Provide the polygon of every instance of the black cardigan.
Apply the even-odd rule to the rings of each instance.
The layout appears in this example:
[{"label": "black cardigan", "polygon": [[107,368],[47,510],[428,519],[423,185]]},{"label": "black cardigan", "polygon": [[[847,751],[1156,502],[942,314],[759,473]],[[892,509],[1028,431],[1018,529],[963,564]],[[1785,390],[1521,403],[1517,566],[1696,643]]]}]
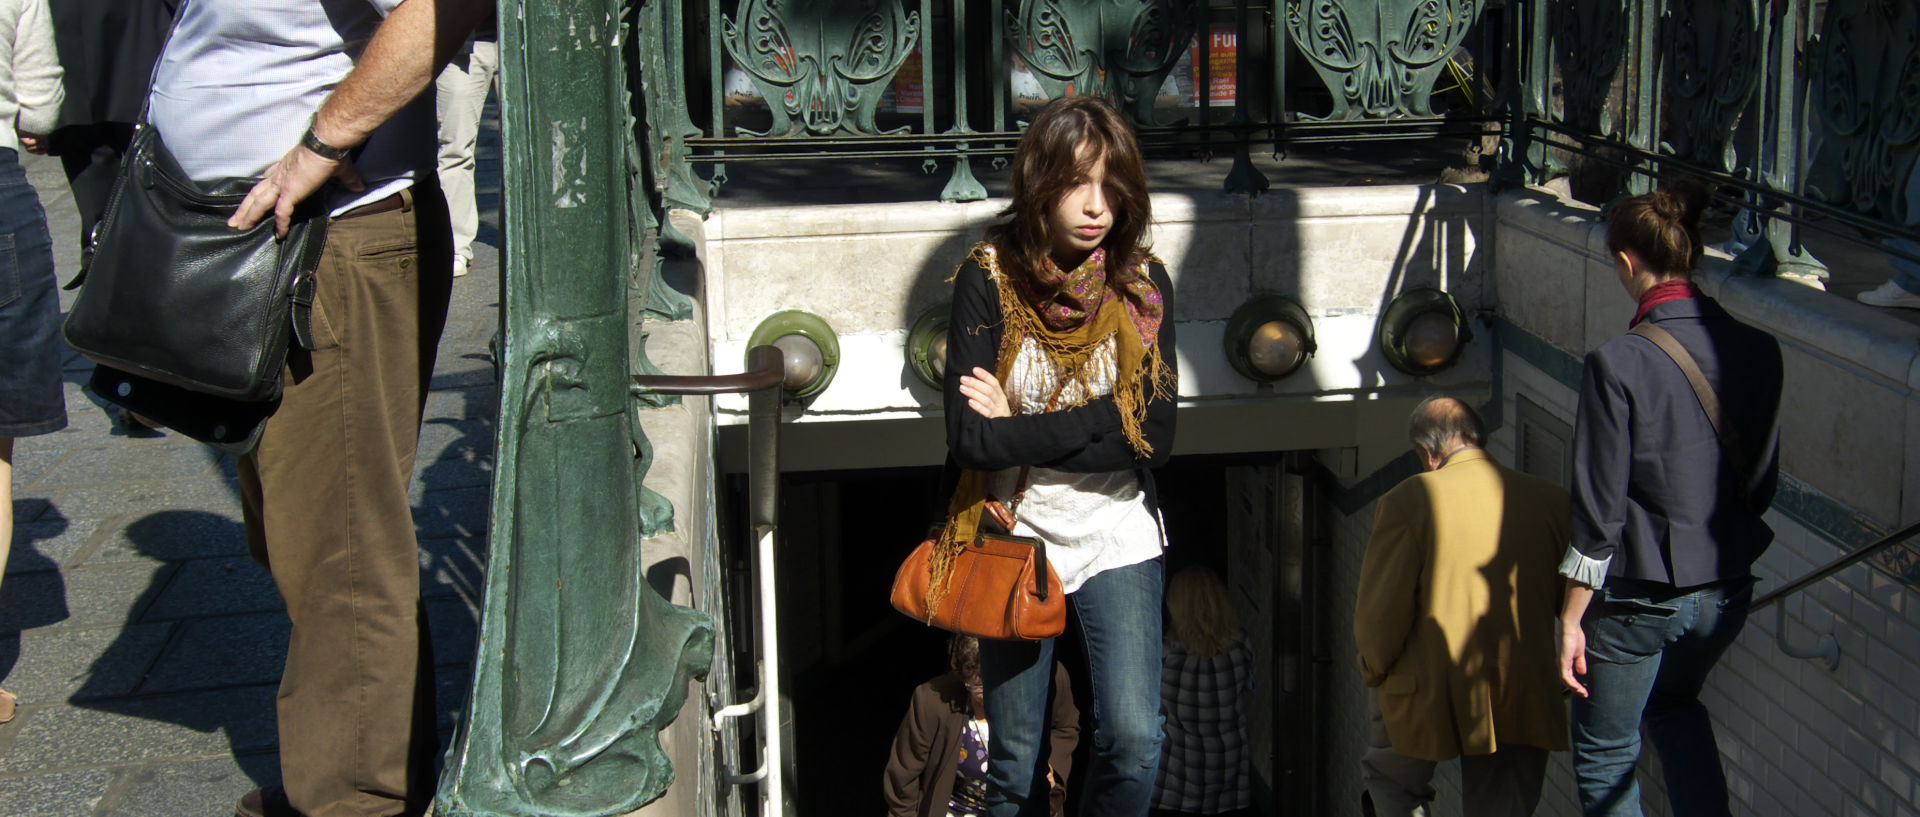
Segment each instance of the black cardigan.
[{"label": "black cardigan", "polygon": [[[943,496],[950,495],[960,469],[994,470],[1030,465],[1068,472],[1089,473],[1136,470],[1148,509],[1158,517],[1159,505],[1151,469],[1166,463],[1175,437],[1177,394],[1167,394],[1149,402],[1141,431],[1154,451],[1148,458],[1137,457],[1123,432],[1119,410],[1110,396],[1096,398],[1079,407],[1046,413],[987,419],[971,408],[959,390],[959,378],[978,367],[993,373],[1003,333],[998,288],[977,261],[968,261],[955,277],[944,388],[944,406],[949,454]],[[1150,264],[1150,278],[1162,295],[1166,313],[1158,331],[1157,344],[1177,383],[1172,285],[1163,265]]]}]

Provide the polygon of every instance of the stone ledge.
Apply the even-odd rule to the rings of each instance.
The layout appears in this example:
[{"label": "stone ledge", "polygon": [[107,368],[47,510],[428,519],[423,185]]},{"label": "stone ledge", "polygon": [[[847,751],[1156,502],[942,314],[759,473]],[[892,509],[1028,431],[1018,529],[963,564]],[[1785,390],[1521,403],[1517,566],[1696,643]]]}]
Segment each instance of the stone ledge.
[{"label": "stone ledge", "polygon": [[[1920,328],[1857,302],[1780,279],[1735,275],[1730,256],[1709,248],[1695,280],[1732,313],[1791,342],[1869,374],[1903,390],[1920,388]],[[1546,188],[1525,188],[1496,195],[1497,229],[1516,229],[1566,250],[1582,252],[1590,263],[1589,277],[1598,274],[1590,269],[1610,267],[1599,208],[1565,198]],[[1586,349],[1565,349],[1579,356]],[[1537,333],[1539,328],[1515,321]]]},{"label": "stone ledge", "polygon": [[1782,279],[1735,275],[1729,258],[1713,252],[1704,261],[1696,282],[1734,314],[1759,327],[1888,381],[1888,385],[1910,389],[1920,387],[1920,371],[1914,367],[1920,360],[1920,329],[1870,306]]}]

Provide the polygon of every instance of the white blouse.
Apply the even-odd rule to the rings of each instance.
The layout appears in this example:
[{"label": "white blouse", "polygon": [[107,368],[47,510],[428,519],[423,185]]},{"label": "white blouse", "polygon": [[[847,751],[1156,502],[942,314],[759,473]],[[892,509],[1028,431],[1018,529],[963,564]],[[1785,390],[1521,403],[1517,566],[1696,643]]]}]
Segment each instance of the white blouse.
[{"label": "white blouse", "polygon": [[[1142,562],[1160,556],[1165,544],[1161,521],[1148,507],[1135,470],[1094,473],[1065,472],[1036,466],[1031,469],[1027,491],[1016,511],[1015,535],[1038,537],[1047,544],[1047,557],[1068,593],[1074,592],[1088,579],[1101,572]],[[1011,411],[1021,415],[1042,413],[1059,384],[1057,374],[1035,340],[1024,340],[1005,385]],[[1091,393],[1078,382],[1069,382],[1060,398],[1059,406],[1074,406],[1111,393],[1116,368],[1114,339],[1110,338],[1089,358]],[[1011,499],[1021,469],[1016,467],[995,472],[992,484],[994,496]]]}]

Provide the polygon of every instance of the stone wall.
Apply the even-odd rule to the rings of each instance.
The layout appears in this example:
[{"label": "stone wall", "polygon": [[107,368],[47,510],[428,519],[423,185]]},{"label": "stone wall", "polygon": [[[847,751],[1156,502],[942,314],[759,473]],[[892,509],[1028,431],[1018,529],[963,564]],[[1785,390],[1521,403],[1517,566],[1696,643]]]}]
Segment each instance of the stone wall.
[{"label": "stone wall", "polygon": [[[1484,280],[1488,204],[1479,187],[1433,185],[1279,190],[1260,196],[1162,194],[1154,196],[1153,244],[1175,283],[1184,418],[1177,453],[1359,446],[1374,451],[1352,420],[1354,402],[1414,395],[1435,385],[1484,393],[1487,343],[1473,343],[1457,367],[1425,383],[1392,370],[1375,347],[1376,315],[1394,295],[1414,287],[1446,288],[1470,311],[1491,302]],[[705,293],[716,367],[738,366],[755,325],[775,311],[799,308],[825,317],[840,336],[843,364],[831,387],[793,417],[794,461],[805,467],[874,467],[939,461],[938,396],[913,376],[903,351],[908,328],[924,310],[950,298],[948,279],[1005,200],[965,204],[929,203],[728,209],[715,212],[705,224]],[[1304,371],[1272,387],[1261,387],[1233,372],[1221,348],[1226,321],[1237,306],[1259,292],[1278,292],[1296,298],[1315,320],[1319,352]],[[899,446],[849,446],[844,436],[818,426],[852,421],[871,427],[890,422]],[[745,400],[716,400],[721,425],[741,423]]]}]

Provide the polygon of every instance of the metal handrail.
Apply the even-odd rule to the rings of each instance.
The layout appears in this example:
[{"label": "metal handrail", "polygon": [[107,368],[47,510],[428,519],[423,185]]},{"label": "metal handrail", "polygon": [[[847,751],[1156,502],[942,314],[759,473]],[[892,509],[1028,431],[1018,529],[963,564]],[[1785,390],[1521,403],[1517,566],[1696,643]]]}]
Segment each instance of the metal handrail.
[{"label": "metal handrail", "polygon": [[779,714],[781,708],[780,669],[778,657],[775,549],[778,527],[779,428],[782,387],[786,378],[786,356],[778,347],[763,345],[749,349],[747,373],[707,376],[637,375],[632,378],[634,390],[660,394],[695,395],[749,393],[749,502],[755,546],[753,569],[758,579],[757,610],[757,691],[749,702],[716,706],[710,727],[718,733],[729,719],[758,714],[762,747],[758,768],[742,774],[724,767],[721,778],[725,786],[758,784],[761,817],[785,815],[785,749]]},{"label": "metal handrail", "polygon": [[1755,599],[1749,611],[1756,611],[1808,586],[1831,576],[1846,568],[1864,560],[1892,545],[1900,543],[1920,533],[1920,521],[1854,550]]},{"label": "metal handrail", "polygon": [[[1761,596],[1752,603],[1749,612],[1757,611],[1789,595],[1827,578],[1850,566],[1854,565],[1895,544],[1903,542],[1920,532],[1920,523],[1916,523],[1850,552]],[[1809,647],[1797,646],[1787,641],[1785,607],[1778,605],[1775,609],[1775,638],[1777,646],[1789,657],[1822,661],[1829,671],[1837,669],[1841,655],[1841,647],[1835,635],[1830,631],[1822,635],[1814,645]]]}]

